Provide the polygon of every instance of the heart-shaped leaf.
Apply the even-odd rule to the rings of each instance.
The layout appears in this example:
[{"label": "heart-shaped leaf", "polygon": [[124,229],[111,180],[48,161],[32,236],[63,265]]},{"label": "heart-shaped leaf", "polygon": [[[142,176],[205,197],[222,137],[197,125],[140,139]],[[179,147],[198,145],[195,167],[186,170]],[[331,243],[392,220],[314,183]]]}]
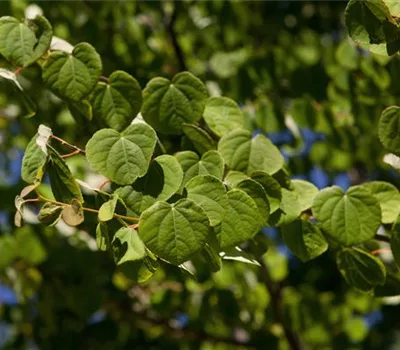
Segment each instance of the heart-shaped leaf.
[{"label": "heart-shaped leaf", "polygon": [[157,202],[151,207],[142,213],[139,223],[139,234],[144,243],[154,254],[172,264],[179,265],[191,258],[191,256],[204,247],[209,231],[209,221],[203,209],[191,200],[187,199],[182,199],[173,204],[163,202]]},{"label": "heart-shaped leaf", "polygon": [[342,275],[347,282],[348,283],[355,288],[365,292],[372,290],[376,286],[385,284],[386,270],[384,264],[376,257],[358,248],[345,248],[337,254],[337,265]]},{"label": "heart-shaped leaf", "polygon": [[116,71],[111,74],[107,83],[99,81],[94,89],[91,93],[89,98],[93,109],[93,114],[103,120],[107,126],[118,131],[122,130],[128,126],[136,116],[140,110],[142,99],[141,89],[139,84],[136,79],[129,74],[123,71]]},{"label": "heart-shaped leaf", "polygon": [[352,186],[345,194],[339,186],[333,186],[320,191],[314,200],[312,208],[313,214],[319,225],[328,235],[338,242],[346,246],[358,244],[365,242],[373,238],[377,231],[381,223],[381,210],[378,202],[370,191],[360,186]]},{"label": "heart-shaped leaf", "polygon": [[239,189],[233,189],[227,192],[229,203],[225,215],[221,224],[215,227],[215,232],[221,248],[238,245],[254,237],[256,233],[260,230],[264,223],[260,216],[254,216],[254,213],[258,212],[259,210],[253,199],[245,192]]},{"label": "heart-shaped leaf", "polygon": [[86,146],[86,155],[88,160],[92,167],[106,177],[118,184],[125,185],[133,183],[137,178],[145,175],[147,171],[156,143],[156,135],[153,129],[149,126],[143,123],[137,123],[131,125],[121,133],[112,129],[103,129],[95,133]]},{"label": "heart-shaped leaf", "polygon": [[210,226],[215,226],[221,222],[224,216],[229,203],[225,188],[221,180],[211,175],[200,175],[193,178],[186,184],[185,188],[187,192],[187,197],[192,200],[204,210],[210,221]]},{"label": "heart-shaped leaf", "polygon": [[271,141],[264,136],[260,134],[253,139],[249,131],[242,129],[235,129],[222,137],[218,144],[218,149],[225,161],[228,167],[232,170],[236,170],[241,171],[249,175],[256,171],[262,171],[272,175],[282,168],[284,161],[280,151],[273,145]]},{"label": "heart-shaped leaf", "polygon": [[282,237],[285,243],[295,256],[297,256],[301,261],[306,262],[315,258],[325,252],[328,248],[328,244],[320,229],[314,224],[307,220],[296,220],[288,225],[282,226],[281,231]]},{"label": "heart-shaped leaf", "polygon": [[38,16],[34,19],[27,21],[27,25],[12,17],[5,16],[0,18],[0,53],[8,60],[21,67],[25,67],[33,63],[47,52],[50,46],[52,34],[52,29],[50,24],[43,16]]},{"label": "heart-shaped leaf", "polygon": [[159,132],[167,134],[181,134],[183,123],[190,123],[195,122],[201,119],[208,94],[205,86],[200,80],[188,72],[183,72],[174,76],[172,81],[161,77],[154,78],[148,83],[143,91],[143,104],[141,112],[146,122]]},{"label": "heart-shaped leaf", "polygon": [[102,204],[100,208],[98,213],[98,217],[99,221],[104,222],[109,221],[113,219],[118,200],[118,196],[114,194],[115,195],[111,195],[111,197],[109,200]]},{"label": "heart-shaped leaf", "polygon": [[176,153],[175,156],[181,165],[184,172],[184,177],[182,187],[186,184],[189,180],[198,175],[204,175],[209,174],[214,176],[219,179],[222,179],[224,171],[224,163],[222,158],[219,152],[212,150],[202,154],[201,160],[196,153],[189,151],[184,151]]},{"label": "heart-shaped leaf", "polygon": [[242,128],[244,123],[243,114],[236,102],[228,98],[224,97],[212,97],[207,100],[203,114],[203,117],[208,126],[217,136],[221,137],[233,130],[238,128]]},{"label": "heart-shaped leaf", "polygon": [[61,97],[70,99],[74,101],[79,101],[85,97],[95,86],[102,71],[102,63],[99,55],[93,47],[87,43],[80,43],[74,47],[72,54],[62,51],[53,51],[44,64],[42,72],[42,77],[45,84],[57,95]]}]

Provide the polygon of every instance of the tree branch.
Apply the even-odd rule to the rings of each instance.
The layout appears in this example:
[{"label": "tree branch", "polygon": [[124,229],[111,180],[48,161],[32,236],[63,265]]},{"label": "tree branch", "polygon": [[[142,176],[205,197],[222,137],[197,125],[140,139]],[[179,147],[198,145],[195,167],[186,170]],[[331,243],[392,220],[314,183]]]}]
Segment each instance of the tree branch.
[{"label": "tree branch", "polygon": [[162,15],[164,24],[174,50],[176,58],[178,62],[179,70],[184,71],[188,70],[187,67],[184,56],[183,51],[180,45],[174,28],[177,17],[177,3],[174,4],[172,15],[168,16],[165,10],[164,6],[161,6]]},{"label": "tree branch", "polygon": [[302,346],[299,340],[297,335],[289,328],[285,326],[282,313],[282,289],[280,285],[273,282],[270,275],[268,268],[262,261],[259,261],[261,266],[260,268],[261,272],[261,277],[265,284],[270,294],[271,298],[271,304],[276,322],[282,326],[285,336],[289,345],[291,350],[301,350]]}]

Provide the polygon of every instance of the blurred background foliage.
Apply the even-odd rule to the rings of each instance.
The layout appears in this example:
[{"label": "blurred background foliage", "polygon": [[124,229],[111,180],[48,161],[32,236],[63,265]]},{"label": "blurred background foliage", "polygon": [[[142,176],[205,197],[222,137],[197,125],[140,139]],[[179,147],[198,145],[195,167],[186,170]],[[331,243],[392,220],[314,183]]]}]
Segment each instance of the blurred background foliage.
[{"label": "blurred background foliage", "polygon": [[[278,230],[265,228],[262,233],[268,238],[269,250],[262,258],[264,268],[236,262],[225,262],[221,271],[211,274],[199,264],[197,280],[173,267],[164,267],[146,284],[138,286],[116,271],[111,257],[97,250],[95,238],[95,223],[88,220],[78,230],[59,223],[54,229],[37,225],[35,211],[27,209],[24,214],[29,226],[17,230],[13,225],[14,199],[24,186],[20,176],[20,164],[24,149],[40,123],[51,126],[55,134],[77,145],[84,145],[93,132],[90,124],[77,123],[66,106],[57,98],[40,87],[40,70],[33,66],[21,72],[19,80],[24,89],[24,96],[8,80],[0,80],[0,348],[7,349],[253,349],[398,349],[400,345],[400,309],[397,297],[379,298],[350,289],[339,274],[329,252],[305,265],[296,259],[282,243]],[[222,94],[237,101],[245,112],[247,127],[255,133],[265,133],[280,148],[286,159],[291,176],[310,180],[320,188],[334,184],[345,188],[369,180],[386,180],[398,185],[400,179],[383,160],[385,152],[377,137],[377,120],[385,107],[399,103],[400,84],[396,78],[400,73],[400,58],[379,56],[357,47],[348,37],[344,24],[344,1],[162,1],[36,1],[0,1],[0,16],[11,15],[22,20],[30,11],[43,13],[53,25],[55,35],[73,45],[87,40],[101,54],[105,76],[118,69],[124,70],[136,77],[142,86],[155,76],[170,77],[181,70],[189,70],[204,81],[212,95]],[[98,186],[99,179],[90,171],[82,158],[67,160],[77,177]],[[381,255],[389,265],[392,257]],[[0,67],[6,67],[6,61],[0,60]],[[40,191],[50,191],[44,184]]]}]

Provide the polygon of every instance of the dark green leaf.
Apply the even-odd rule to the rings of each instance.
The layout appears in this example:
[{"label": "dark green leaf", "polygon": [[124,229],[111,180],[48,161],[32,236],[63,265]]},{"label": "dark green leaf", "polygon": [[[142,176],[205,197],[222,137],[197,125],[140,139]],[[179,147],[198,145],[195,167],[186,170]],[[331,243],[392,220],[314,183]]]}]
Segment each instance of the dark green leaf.
[{"label": "dark green leaf", "polygon": [[374,287],[385,284],[386,270],[384,265],[379,259],[368,253],[358,248],[345,248],[337,254],[337,264],[340,272],[347,282],[348,283],[355,288],[365,292],[372,290]]}]

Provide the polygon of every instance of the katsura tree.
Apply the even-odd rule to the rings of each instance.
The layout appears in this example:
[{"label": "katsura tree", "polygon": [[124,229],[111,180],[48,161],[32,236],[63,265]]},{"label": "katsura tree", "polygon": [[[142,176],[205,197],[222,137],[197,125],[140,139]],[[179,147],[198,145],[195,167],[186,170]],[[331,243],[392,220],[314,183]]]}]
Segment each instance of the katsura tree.
[{"label": "katsura tree", "polygon": [[[85,139],[72,141],[57,133],[51,121],[40,125],[25,150],[20,174],[27,185],[15,199],[15,226],[22,227],[24,208],[31,208],[42,225],[51,227],[59,223],[92,229],[99,250],[104,252],[97,258],[107,260],[110,255],[115,263],[117,284],[148,285],[154,277],[161,284],[178,271],[185,280],[206,281],[232,260],[260,274],[272,301],[275,320],[281,328],[276,332],[259,328],[250,340],[232,340],[216,335],[208,339],[208,334],[190,333],[193,339],[240,346],[258,347],[257,336],[274,345],[281,336],[292,349],[301,348],[302,341],[320,344],[310,333],[300,340],[295,331],[300,298],[294,296],[282,302],[282,288],[267,261],[275,253],[268,250],[270,240],[262,231],[278,227],[284,243],[293,255],[304,264],[325,254],[335,257],[337,272],[360,295],[380,297],[398,295],[400,290],[400,275],[396,264],[384,262],[379,256],[379,243],[386,243],[396,262],[400,264],[400,233],[397,222],[400,211],[400,194],[395,184],[384,181],[371,181],[351,186],[345,191],[338,185],[319,189],[312,182],[292,178],[288,164],[278,147],[263,133],[255,133],[246,113],[233,99],[212,94],[204,82],[189,71],[176,72],[171,78],[154,77],[141,86],[137,79],[126,71],[116,70],[104,77],[102,58],[93,45],[85,42],[72,45],[54,36],[52,26],[43,15],[24,20],[8,16],[0,18],[0,53],[9,64],[0,71],[1,77],[11,82],[24,95],[18,76],[33,68],[40,77],[40,88],[47,90],[67,107],[78,127],[83,126],[87,131]],[[393,55],[399,50],[398,6],[394,1],[349,1],[345,14],[350,36],[364,47],[375,52]],[[380,142],[391,154],[391,163],[396,168],[396,155],[400,155],[399,117],[400,107],[387,105],[378,123],[367,127],[378,129]],[[75,158],[83,159],[84,170],[104,180],[97,188],[86,183],[72,165]],[[9,261],[19,257],[18,247],[25,238],[1,236],[1,246],[14,248]],[[296,102],[316,116],[325,108],[307,98]],[[220,290],[216,298],[221,308],[232,295]],[[347,41],[341,46],[338,56],[356,49]],[[350,332],[359,326],[358,320],[344,324]],[[324,324],[335,324],[341,316],[332,316]],[[262,129],[265,125],[262,119],[256,117],[255,124]],[[291,121],[302,123],[295,110]],[[263,100],[262,107],[271,108],[270,101]],[[354,86],[346,86],[352,94],[358,92]],[[168,326],[168,330],[174,337],[175,328]],[[312,304],[312,295],[303,298]],[[142,322],[158,322],[147,317]],[[328,297],[319,303],[331,303]],[[129,312],[122,310],[123,315],[129,318]],[[288,153],[297,151],[288,147]]]}]

